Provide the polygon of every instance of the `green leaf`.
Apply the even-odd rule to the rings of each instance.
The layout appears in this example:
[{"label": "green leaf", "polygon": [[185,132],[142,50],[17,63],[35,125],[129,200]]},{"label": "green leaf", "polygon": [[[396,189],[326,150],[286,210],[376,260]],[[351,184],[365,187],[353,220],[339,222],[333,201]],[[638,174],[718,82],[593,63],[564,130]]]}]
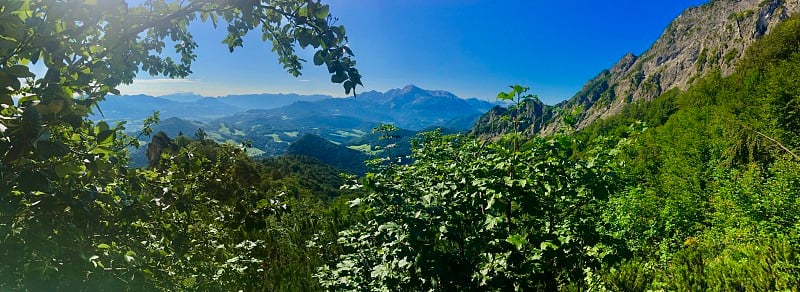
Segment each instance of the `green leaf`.
[{"label": "green leaf", "polygon": [[510,243],[510,244],[514,245],[517,250],[522,250],[523,246],[527,244],[527,240],[524,235],[519,234],[515,234],[507,237],[506,242]]},{"label": "green leaf", "polygon": [[18,43],[17,41],[9,39],[0,39],[0,50],[10,50],[16,47]]},{"label": "green leaf", "polygon": [[97,248],[102,249],[110,249],[111,246],[107,244],[103,243],[97,245]]},{"label": "green leaf", "polygon": [[545,241],[540,244],[540,249],[543,250],[552,249],[554,250],[558,248],[558,245],[555,244],[549,241]]},{"label": "green leaf", "polygon": [[338,72],[331,77],[331,81],[334,83],[341,83],[347,80],[347,75],[341,72]]},{"label": "green leaf", "polygon": [[98,53],[103,51],[104,49],[103,47],[98,45],[94,45],[89,47],[89,52],[93,54]]},{"label": "green leaf", "polygon": [[98,260],[100,257],[98,255],[94,255],[88,259],[92,263],[93,267],[97,268],[98,266],[99,261]]},{"label": "green leaf", "polygon": [[126,261],[126,262],[130,262],[134,260],[136,255],[136,253],[132,251],[127,251],[124,257]]},{"label": "green leaf", "polygon": [[344,86],[346,93],[346,94],[350,94],[350,91],[356,88],[354,82],[348,80],[344,82]]},{"label": "green leaf", "polygon": [[100,146],[110,146],[113,144],[115,136],[115,131],[113,130],[107,130],[100,132],[97,136],[97,145]]},{"label": "green leaf", "polygon": [[69,153],[69,148],[63,143],[59,142],[55,142],[47,140],[42,140],[37,143],[36,147],[40,155],[47,159],[54,157],[58,157],[66,155]]},{"label": "green leaf", "polygon": [[322,5],[318,11],[316,13],[316,17],[320,19],[322,19],[326,18],[329,14],[329,6],[327,5]]},{"label": "green leaf", "polygon": [[104,131],[108,131],[110,128],[110,127],[107,122],[103,121],[99,121],[96,127],[96,131],[99,133]]},{"label": "green leaf", "polygon": [[55,167],[55,171],[57,176],[61,178],[64,178],[71,174],[73,174],[77,173],[81,171],[81,169],[79,166],[66,164],[60,164]]},{"label": "green leaf", "polygon": [[313,61],[315,65],[319,66],[325,63],[325,59],[324,54],[325,51],[321,50],[315,53]]},{"label": "green leaf", "polygon": [[6,68],[6,72],[9,74],[20,78],[35,77],[35,74],[34,74],[30,72],[28,67],[23,65],[15,65],[10,67]]}]

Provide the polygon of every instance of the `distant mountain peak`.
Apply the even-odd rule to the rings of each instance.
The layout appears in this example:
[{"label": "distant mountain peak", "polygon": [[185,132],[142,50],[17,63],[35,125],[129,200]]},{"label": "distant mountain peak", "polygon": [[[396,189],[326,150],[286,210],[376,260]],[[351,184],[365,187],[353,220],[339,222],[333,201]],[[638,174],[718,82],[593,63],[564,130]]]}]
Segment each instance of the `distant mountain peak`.
[{"label": "distant mountain peak", "polygon": [[402,89],[402,91],[407,92],[418,90],[423,90],[416,85],[410,84],[405,86]]},{"label": "distant mountain peak", "polygon": [[[399,90],[398,94],[401,95],[422,94],[426,94],[428,91],[419,87],[415,85],[408,85]],[[393,89],[395,90],[390,90],[386,92],[388,93],[393,91],[397,91],[397,89]]]},{"label": "distant mountain peak", "polygon": [[176,92],[178,93],[169,94],[158,96],[158,98],[166,99],[169,100],[177,102],[192,102],[200,100],[205,98],[207,97],[191,92]]},{"label": "distant mountain peak", "polygon": [[420,96],[443,97],[448,98],[454,98],[463,99],[448,91],[442,90],[432,90],[424,89],[412,84],[406,86],[401,89],[395,89],[387,91],[386,93],[396,93],[401,96],[407,96],[411,95]]}]

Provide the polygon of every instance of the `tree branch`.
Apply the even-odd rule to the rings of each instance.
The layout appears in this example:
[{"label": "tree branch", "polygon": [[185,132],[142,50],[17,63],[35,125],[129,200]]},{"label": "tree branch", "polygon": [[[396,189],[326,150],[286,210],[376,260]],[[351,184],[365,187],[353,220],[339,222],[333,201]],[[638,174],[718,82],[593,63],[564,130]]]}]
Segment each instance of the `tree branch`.
[{"label": "tree branch", "polygon": [[778,141],[756,130],[755,130],[748,126],[743,124],[742,126],[747,129],[767,139],[772,142],[795,158],[796,159],[800,161],[800,157],[788,148]]}]

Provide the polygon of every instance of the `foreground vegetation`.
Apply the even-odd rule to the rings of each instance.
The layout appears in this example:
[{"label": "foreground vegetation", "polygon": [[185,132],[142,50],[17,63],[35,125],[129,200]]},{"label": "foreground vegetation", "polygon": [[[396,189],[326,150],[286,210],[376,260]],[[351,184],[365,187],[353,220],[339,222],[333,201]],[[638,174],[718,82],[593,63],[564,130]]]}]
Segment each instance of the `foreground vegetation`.
[{"label": "foreground vegetation", "polygon": [[[533,139],[514,132],[492,141],[461,135],[423,134],[416,139],[411,163],[391,158],[372,162],[373,171],[362,178],[339,176],[336,170],[304,157],[283,157],[253,162],[240,145],[216,144],[200,133],[192,138],[159,136],[168,146],[148,169],[129,168],[126,148],[138,140],[121,134],[124,126],[93,122],[85,117],[94,104],[140,70],[177,76],[188,74],[193,42],[180,21],[221,17],[240,29],[252,29],[253,15],[292,41],[321,49],[315,63],[328,65],[335,80],[351,91],[360,79],[342,46],[344,32],[329,23],[326,7],[314,2],[288,1],[264,14],[247,7],[197,1],[197,10],[171,6],[155,7],[178,18],[149,22],[120,12],[115,5],[91,11],[91,0],[72,3],[20,1],[2,4],[3,95],[0,182],[0,290],[409,290],[493,291],[498,290],[793,290],[800,285],[800,157],[800,17],[791,18],[751,47],[733,75],[712,74],[698,78],[687,91],[670,91],[651,102],[631,104],[623,113],[574,133],[567,124],[560,135]],[[120,22],[153,23],[145,38],[110,47],[107,29],[124,29]],[[186,44],[184,64],[146,57],[166,37]],[[48,75],[35,80],[26,63],[40,59],[48,66]],[[290,47],[276,46],[289,70],[299,70]],[[525,103],[526,89],[518,86],[500,96]],[[55,35],[71,36],[60,43],[43,45],[34,40]],[[70,11],[62,19],[45,13],[51,9]],[[114,58],[126,55],[143,57],[130,64]],[[238,45],[235,28],[229,40],[232,47]],[[86,25],[82,30],[57,24]],[[275,28],[289,22],[290,29]]]},{"label": "foreground vegetation", "polygon": [[[339,234],[343,255],[319,270],[318,276],[324,288],[332,290],[460,290],[607,290],[616,291],[679,290],[749,291],[790,290],[800,286],[800,172],[800,158],[796,155],[800,140],[800,92],[797,85],[800,78],[800,17],[791,18],[772,33],[752,46],[733,75],[722,78],[718,72],[699,78],[687,91],[672,90],[653,101],[631,104],[623,113],[574,133],[568,126],[557,136],[523,139],[515,132],[490,142],[469,137],[427,135],[419,138],[412,165],[391,165],[367,176],[364,185],[369,194],[353,202],[367,210],[368,219]],[[499,96],[527,103],[534,97],[524,95],[525,88],[515,87]]]}]

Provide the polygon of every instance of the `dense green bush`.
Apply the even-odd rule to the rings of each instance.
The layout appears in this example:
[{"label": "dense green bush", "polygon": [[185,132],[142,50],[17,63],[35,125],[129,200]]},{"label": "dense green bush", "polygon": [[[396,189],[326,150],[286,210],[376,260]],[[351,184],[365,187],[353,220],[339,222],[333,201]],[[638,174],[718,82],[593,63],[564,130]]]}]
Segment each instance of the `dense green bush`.
[{"label": "dense green bush", "polygon": [[346,252],[335,262],[320,269],[319,278],[326,289],[402,289],[411,291],[428,290],[491,290],[503,288],[549,290],[569,287],[588,287],[587,277],[604,262],[610,262],[617,256],[613,238],[607,235],[599,216],[604,202],[612,190],[614,174],[600,155],[587,160],[571,160],[571,139],[563,136],[546,139],[533,139],[515,149],[514,137],[495,142],[480,141],[464,136],[442,136],[432,133],[422,137],[414,154],[415,163],[408,165],[393,165],[377,173],[368,175],[364,184],[370,195],[352,202],[366,208],[370,217],[368,221],[342,233],[339,240]]}]

